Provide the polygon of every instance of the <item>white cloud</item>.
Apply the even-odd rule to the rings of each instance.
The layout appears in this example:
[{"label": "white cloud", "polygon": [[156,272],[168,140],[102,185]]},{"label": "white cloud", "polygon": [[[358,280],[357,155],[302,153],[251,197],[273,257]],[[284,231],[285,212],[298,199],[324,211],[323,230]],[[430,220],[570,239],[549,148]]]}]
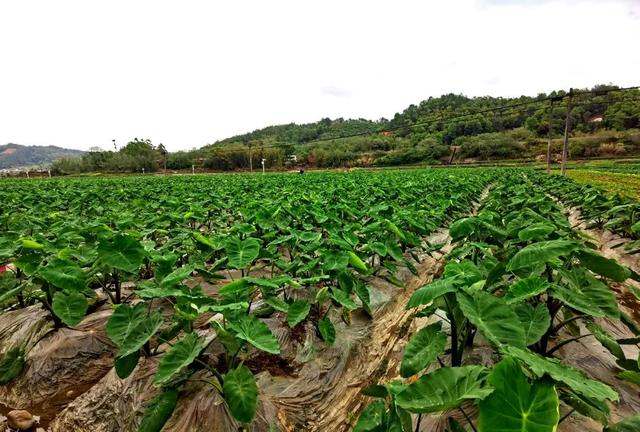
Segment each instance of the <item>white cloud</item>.
[{"label": "white cloud", "polygon": [[611,82],[621,85],[637,85],[640,68],[638,2],[634,0],[595,1],[577,0],[516,0],[398,1],[252,1],[232,2],[147,0],[114,0],[110,2],[26,0],[0,4],[0,143],[49,144],[86,149],[95,145],[110,147],[112,137],[122,143],[136,136],[163,143],[171,150],[186,149],[272,124],[315,121],[323,117],[390,117],[411,103],[448,92],[510,96]]}]

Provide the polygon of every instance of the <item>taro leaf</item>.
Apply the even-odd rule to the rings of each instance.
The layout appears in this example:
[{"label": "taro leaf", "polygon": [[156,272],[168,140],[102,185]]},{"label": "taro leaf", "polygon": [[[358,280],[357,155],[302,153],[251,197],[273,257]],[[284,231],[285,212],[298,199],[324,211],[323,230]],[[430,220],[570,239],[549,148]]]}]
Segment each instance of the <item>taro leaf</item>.
[{"label": "taro leaf", "polygon": [[224,398],[234,418],[243,423],[250,423],[255,416],[258,399],[258,388],[254,377],[250,370],[245,366],[240,366],[238,369],[232,370],[225,375],[223,388]]},{"label": "taro leaf", "polygon": [[356,303],[351,299],[349,295],[340,289],[331,288],[331,298],[348,310],[353,310],[357,308]]},{"label": "taro leaf", "polygon": [[469,217],[467,218],[459,219],[451,224],[449,228],[449,234],[453,240],[456,240],[465,237],[474,232],[477,225],[477,217]]},{"label": "taro leaf", "polygon": [[367,406],[363,411],[359,418],[357,423],[352,432],[380,432],[384,431],[385,405],[383,401],[377,400]]},{"label": "taro leaf", "polygon": [[617,374],[616,376],[620,379],[630,382],[639,386],[640,386],[640,372],[635,371],[631,370],[626,370]]},{"label": "taro leaf", "polygon": [[607,399],[611,401],[618,401],[618,394],[608,386],[600,382],[588,378],[585,374],[578,370],[569,366],[562,364],[558,359],[545,358],[526,349],[522,349],[512,346],[507,346],[503,348],[506,353],[521,360],[538,377],[542,377],[547,374],[556,381],[562,383],[567,386],[575,392],[590,398],[600,401]]},{"label": "taro leaf", "polygon": [[448,293],[457,291],[456,283],[458,282],[456,277],[451,277],[449,278],[439,279],[416,290],[411,297],[406,307],[408,309],[414,308],[419,306],[428,304],[437,298]]},{"label": "taro leaf", "polygon": [[49,262],[46,266],[40,269],[39,273],[41,277],[51,285],[64,290],[73,291],[82,291],[86,286],[86,275],[80,266],[73,262],[57,258],[55,258]]},{"label": "taro leaf", "polygon": [[170,389],[164,391],[154,398],[151,401],[146,407],[139,427],[137,432],[160,432],[171,416],[177,403],[178,395],[178,391],[175,389]]},{"label": "taro leaf", "polygon": [[374,242],[368,243],[368,246],[371,251],[384,258],[387,254],[387,248],[384,243],[375,241]]},{"label": "taro leaf", "polygon": [[483,279],[481,271],[472,261],[465,260],[460,262],[450,262],[445,267],[444,274],[445,278],[455,277],[465,285],[469,286]]},{"label": "taro leaf", "polygon": [[197,232],[191,232],[192,236],[198,245],[201,247],[212,249],[216,249],[216,245],[208,238],[202,235],[201,233]]},{"label": "taro leaf", "polygon": [[553,286],[551,292],[551,296],[561,301],[568,306],[593,317],[602,317],[606,315],[592,300],[581,291],[575,289],[559,286]]},{"label": "taro leaf", "polygon": [[363,304],[366,311],[371,316],[370,301],[371,303],[370,297],[370,293],[368,287],[361,283],[355,283],[355,290],[356,294]]},{"label": "taro leaf", "polygon": [[604,314],[608,317],[616,319],[620,319],[620,311],[615,292],[602,282],[593,276],[587,273],[585,276],[586,284],[581,287],[582,292],[595,303]]},{"label": "taro leaf", "polygon": [[270,306],[277,311],[287,313],[289,309],[289,304],[287,303],[283,300],[278,297],[270,296],[271,297],[266,297],[264,300],[266,304]]},{"label": "taro leaf", "polygon": [[537,241],[543,240],[546,236],[557,229],[550,223],[541,222],[530,225],[526,228],[522,229],[518,234],[518,238],[524,241],[528,241],[532,240]]},{"label": "taro leaf", "polygon": [[509,304],[522,301],[544,292],[550,287],[550,284],[538,276],[533,275],[523,279],[521,279],[510,285],[508,290],[504,298]]},{"label": "taro leaf", "polygon": [[23,249],[32,250],[42,250],[45,246],[33,240],[27,239],[23,239],[22,238],[21,243]]},{"label": "taro leaf", "polygon": [[457,298],[460,308],[465,316],[473,325],[477,327],[488,340],[499,346],[503,344],[524,348],[526,346],[525,333],[519,318],[510,306],[509,306],[501,299],[483,291],[479,291],[471,295],[461,292],[457,292]]},{"label": "taro leaf", "polygon": [[116,357],[114,364],[116,372],[119,378],[124,379],[128,377],[133,371],[137,365],[139,360],[140,355],[140,351],[136,351],[126,356],[120,358]]},{"label": "taro leaf", "polygon": [[531,244],[519,250],[509,261],[507,267],[507,271],[513,271],[525,268],[531,268],[538,265],[556,261],[561,256],[566,256],[572,253],[578,247],[576,242],[564,240],[551,240]]},{"label": "taro leaf", "polygon": [[225,251],[229,259],[228,263],[231,268],[240,269],[246,268],[258,257],[260,250],[260,243],[258,239],[254,238],[250,238],[243,240],[236,238],[230,238],[225,243]]},{"label": "taro leaf", "polygon": [[163,323],[162,315],[157,311],[147,315],[147,311],[144,303],[140,303],[134,306],[123,304],[118,306],[113,313],[108,322],[106,327],[106,331],[108,335],[115,344],[119,346],[120,350],[117,355],[119,357],[125,357],[138,350],[153,336]]},{"label": "taro leaf", "polygon": [[616,340],[600,326],[592,321],[588,321],[590,322],[586,322],[586,327],[593,336],[612,354],[618,359],[623,360],[627,359],[624,352]]},{"label": "taro leaf", "polygon": [[588,249],[584,249],[578,253],[581,264],[593,272],[618,282],[624,282],[632,275],[629,269],[618,264],[615,260],[606,258],[594,251]]},{"label": "taro leaf", "polygon": [[548,382],[536,382],[530,383],[519,364],[515,359],[508,357],[494,366],[486,381],[495,389],[489,396],[479,402],[480,413],[479,418],[479,432],[555,432],[559,421],[559,400],[554,385]]},{"label": "taro leaf", "polygon": [[185,266],[187,267],[182,267],[175,270],[163,278],[159,284],[161,288],[169,287],[173,287],[182,283],[186,279],[191,276],[194,269],[190,266]]},{"label": "taro leaf", "polygon": [[370,271],[369,270],[364,262],[353,252],[349,251],[347,253],[349,257],[349,264],[357,271],[362,274],[366,274]]},{"label": "taro leaf", "polygon": [[640,415],[628,417],[613,425],[604,429],[604,432],[636,432],[640,430]]},{"label": "taro leaf", "polygon": [[99,260],[110,267],[127,272],[132,273],[136,272],[142,263],[146,255],[143,245],[137,240],[130,236],[121,234],[117,234],[110,240],[104,240],[99,242],[97,250]]},{"label": "taro leaf", "polygon": [[465,400],[474,399],[482,399],[491,393],[492,389],[483,385],[486,369],[481,366],[450,367],[443,367],[424,375],[415,382],[407,386],[405,390],[396,396],[397,405],[412,413],[421,413],[442,411],[460,406]]},{"label": "taro leaf", "polygon": [[579,413],[595,420],[604,425],[607,425],[609,416],[609,409],[607,401],[599,401],[585,397],[567,389],[563,389],[563,391],[560,395],[561,400],[572,407]]},{"label": "taro leaf", "polygon": [[69,326],[74,326],[80,323],[85,316],[88,308],[88,302],[83,294],[77,293],[64,294],[63,292],[55,292],[53,299],[52,307],[54,314],[61,319],[63,323]]},{"label": "taro leaf", "polygon": [[0,360],[0,385],[6,384],[16,377],[21,373],[25,363],[24,354],[25,354],[23,349],[19,347],[14,347],[5,353]]},{"label": "taro leaf", "polygon": [[438,322],[421,329],[416,334],[412,336],[405,349],[401,365],[400,372],[401,376],[406,378],[416,374],[427,367],[435,360],[438,355],[444,351],[447,340],[447,335],[441,331],[442,323]]},{"label": "taro leaf", "polygon": [[324,257],[323,268],[326,271],[340,271],[345,270],[349,263],[350,258],[349,254],[341,251],[337,252],[330,252]]},{"label": "taro leaf", "polygon": [[361,390],[361,394],[367,396],[379,398],[383,398],[388,397],[389,393],[386,387],[382,385],[377,385],[373,384]]},{"label": "taro leaf", "polygon": [[335,343],[336,335],[336,330],[330,319],[327,317],[320,319],[318,323],[318,327],[321,336],[325,343],[331,346]]},{"label": "taro leaf", "polygon": [[302,300],[296,300],[289,305],[287,313],[287,322],[290,327],[294,327],[305,319],[309,313],[311,306],[309,302]]},{"label": "taro leaf", "polygon": [[154,376],[153,383],[156,387],[167,383],[177,374],[192,363],[204,347],[204,346],[197,334],[192,332],[188,334],[172,346],[164,355],[160,361],[156,375]]},{"label": "taro leaf", "polygon": [[236,295],[242,293],[249,293],[249,282],[245,279],[238,279],[220,288],[218,292],[221,296],[225,296],[227,297]]},{"label": "taro leaf", "polygon": [[527,303],[515,305],[514,310],[520,321],[525,333],[526,346],[529,346],[539,341],[548,329],[551,323],[551,319],[547,307],[544,303],[539,303],[534,307]]},{"label": "taro leaf", "polygon": [[277,340],[267,325],[252,315],[243,315],[236,321],[230,322],[230,327],[237,333],[237,337],[248,342],[252,345],[261,350],[273,354],[280,354],[280,348]]}]

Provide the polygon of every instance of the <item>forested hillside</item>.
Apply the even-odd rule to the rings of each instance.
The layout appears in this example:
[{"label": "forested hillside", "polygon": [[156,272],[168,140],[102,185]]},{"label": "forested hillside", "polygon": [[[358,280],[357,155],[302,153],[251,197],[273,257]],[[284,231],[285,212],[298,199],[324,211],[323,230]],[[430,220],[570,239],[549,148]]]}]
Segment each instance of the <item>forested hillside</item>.
[{"label": "forested hillside", "polygon": [[33,167],[42,166],[50,164],[55,160],[60,158],[78,156],[84,153],[78,150],[66,149],[54,146],[27,146],[10,143],[5,145],[0,145],[0,169],[5,169],[25,167]]},{"label": "forested hillside", "polygon": [[[391,119],[366,120],[362,119],[324,118],[316,123],[276,125],[228,138],[189,152],[166,153],[163,148],[156,148],[150,140],[134,140],[118,152],[87,153],[82,159],[64,159],[53,165],[56,173],[96,171],[134,172],[143,170],[151,171],[165,167],[173,170],[199,168],[218,170],[236,170],[260,167],[263,158],[267,169],[278,169],[296,166],[321,167],[388,166],[424,163],[449,163],[453,161],[535,158],[546,154],[549,110],[552,103],[552,150],[555,158],[560,149],[566,114],[566,93],[562,91],[530,97],[507,98],[497,97],[469,97],[454,94],[432,97],[395,114]],[[590,89],[575,89],[570,114],[570,154],[573,158],[629,155],[640,154],[640,89],[623,90],[611,85],[600,85]]]}]

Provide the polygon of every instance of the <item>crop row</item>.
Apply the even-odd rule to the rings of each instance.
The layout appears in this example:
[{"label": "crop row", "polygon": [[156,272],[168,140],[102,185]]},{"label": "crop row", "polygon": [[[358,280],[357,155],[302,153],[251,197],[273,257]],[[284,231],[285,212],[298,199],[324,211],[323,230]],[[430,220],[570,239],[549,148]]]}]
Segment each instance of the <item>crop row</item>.
[{"label": "crop row", "polygon": [[[464,177],[445,170],[375,173],[300,175],[82,179],[4,182],[0,220],[0,263],[11,269],[0,274],[0,305],[5,312],[40,304],[50,315],[54,329],[78,326],[88,313],[114,305],[105,330],[116,348],[114,367],[122,380],[132,374],[142,358],[161,357],[152,383],[160,390],[140,421],[140,430],[160,430],[177,404],[178,393],[195,371],[204,371],[212,392],[221,395],[238,423],[251,423],[257,411],[258,390],[254,374],[261,371],[244,363],[258,351],[278,357],[281,345],[263,319],[271,316],[286,322],[291,331],[304,322],[312,322],[323,344],[332,345],[336,338],[335,317],[349,323],[351,311],[361,309],[373,316],[367,279],[374,274],[402,286],[397,273],[402,269],[416,272],[408,256],[434,248],[423,239],[439,226],[466,213],[495,174],[489,171],[466,171]],[[0,349],[0,384],[6,384],[19,377],[29,360],[28,344],[18,342]],[[222,346],[221,360],[212,365],[205,354],[214,339]],[[206,328],[197,327],[204,320]]]},{"label": "crop row", "polygon": [[[540,186],[540,179],[533,173],[510,171],[492,190],[477,216],[461,218],[450,225],[450,234],[455,243],[441,277],[414,292],[406,307],[416,311],[416,317],[429,318],[429,323],[412,336],[405,348],[397,379],[369,386],[362,393],[374,398],[361,415],[353,431],[418,431],[422,422],[435,421],[426,414],[444,413],[449,431],[555,432],[560,423],[571,417],[587,416],[601,423],[606,432],[640,431],[640,416],[629,417],[611,425],[611,405],[617,409],[629,405],[612,386],[634,386],[640,384],[640,359],[636,345],[639,341],[640,330],[633,318],[619,308],[615,293],[608,285],[640,277],[612,260],[604,258],[595,251],[595,246],[572,230],[562,209],[547,193],[548,185]],[[609,376],[606,383],[590,378],[586,373],[562,360],[562,352],[587,337],[595,339],[615,360],[616,375]],[[609,330],[611,321],[626,329],[630,337],[616,338]],[[423,430],[436,429],[433,422]],[[477,419],[469,414],[478,411]],[[618,420],[620,410],[612,417]],[[637,394],[637,389],[625,394]]]}]

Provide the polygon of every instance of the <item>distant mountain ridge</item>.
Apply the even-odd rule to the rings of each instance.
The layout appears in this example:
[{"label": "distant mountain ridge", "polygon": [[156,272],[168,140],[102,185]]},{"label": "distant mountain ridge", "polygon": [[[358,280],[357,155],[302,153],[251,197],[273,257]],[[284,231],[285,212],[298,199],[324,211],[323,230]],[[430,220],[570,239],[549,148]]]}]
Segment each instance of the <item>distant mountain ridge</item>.
[{"label": "distant mountain ridge", "polygon": [[0,169],[24,168],[29,167],[43,167],[49,165],[55,160],[64,157],[76,157],[81,155],[86,152],[80,150],[68,149],[55,146],[28,146],[12,143],[0,145]]}]

